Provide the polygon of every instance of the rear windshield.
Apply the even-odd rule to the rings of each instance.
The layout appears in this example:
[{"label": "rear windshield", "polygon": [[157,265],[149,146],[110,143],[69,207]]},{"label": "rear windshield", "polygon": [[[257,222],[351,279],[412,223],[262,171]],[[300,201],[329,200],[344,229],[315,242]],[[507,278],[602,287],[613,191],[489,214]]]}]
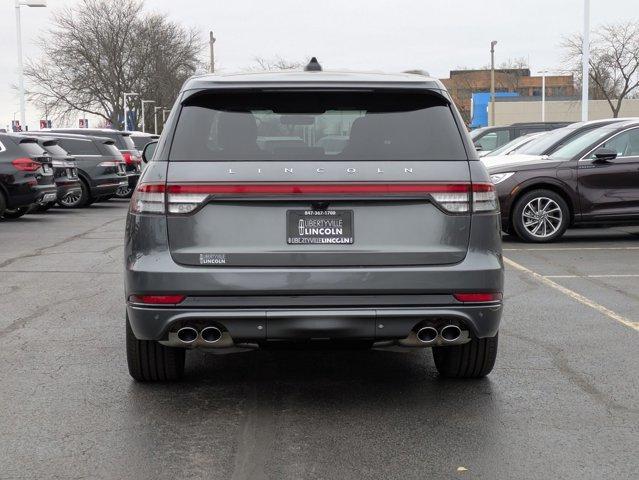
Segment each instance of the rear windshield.
[{"label": "rear windshield", "polygon": [[105,150],[107,155],[111,155],[116,158],[120,158],[123,156],[122,155],[119,149],[113,144],[103,144],[103,146]]},{"label": "rear windshield", "polygon": [[270,160],[275,161],[356,160],[459,160],[467,158],[461,136],[447,101],[434,94],[369,91],[319,91],[311,92],[274,92],[228,93],[206,93],[187,100],[181,111],[170,152],[170,161],[217,161]]},{"label": "rear windshield", "polygon": [[37,143],[33,142],[21,142],[19,144],[22,150],[31,156],[41,156],[46,154],[42,147],[40,147]]},{"label": "rear windshield", "polygon": [[44,147],[47,152],[54,156],[60,157],[64,156],[68,156],[68,153],[61,147],[57,144],[52,144],[54,145],[47,145]]},{"label": "rear windshield", "polygon": [[121,135],[120,137],[122,142],[124,146],[123,150],[135,150],[137,149],[135,144],[131,136],[127,135]]}]

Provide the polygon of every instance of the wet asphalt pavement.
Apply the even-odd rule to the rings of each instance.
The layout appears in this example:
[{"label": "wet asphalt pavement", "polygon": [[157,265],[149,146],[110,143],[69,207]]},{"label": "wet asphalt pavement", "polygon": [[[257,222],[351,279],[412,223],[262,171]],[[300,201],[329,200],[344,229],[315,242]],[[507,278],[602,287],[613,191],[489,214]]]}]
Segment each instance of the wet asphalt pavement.
[{"label": "wet asphalt pavement", "polygon": [[259,351],[229,355],[189,353],[185,380],[176,384],[135,384],[128,375],[125,359],[122,271],[122,242],[126,202],[113,201],[77,211],[55,210],[0,224],[0,479],[39,478],[382,479],[639,478],[639,228],[573,230],[559,244],[532,246],[506,238],[507,275],[506,304],[497,363],[492,375],[481,381],[451,381],[438,378],[429,350],[400,353],[384,351]]}]

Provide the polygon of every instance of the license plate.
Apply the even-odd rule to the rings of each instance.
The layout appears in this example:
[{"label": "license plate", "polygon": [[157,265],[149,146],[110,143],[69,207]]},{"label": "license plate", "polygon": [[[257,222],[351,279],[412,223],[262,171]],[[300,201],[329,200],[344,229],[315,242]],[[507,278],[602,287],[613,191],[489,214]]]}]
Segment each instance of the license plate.
[{"label": "license plate", "polygon": [[43,196],[43,202],[48,202],[55,201],[57,197],[57,194],[55,193],[48,193]]},{"label": "license plate", "polygon": [[353,244],[354,240],[353,225],[353,210],[287,210],[287,244]]}]

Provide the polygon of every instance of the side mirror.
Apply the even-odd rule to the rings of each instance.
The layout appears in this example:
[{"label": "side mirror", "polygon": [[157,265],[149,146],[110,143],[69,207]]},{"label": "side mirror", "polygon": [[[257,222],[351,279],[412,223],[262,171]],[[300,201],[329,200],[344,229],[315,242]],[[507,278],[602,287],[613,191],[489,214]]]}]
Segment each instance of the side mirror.
[{"label": "side mirror", "polygon": [[142,158],[144,162],[144,163],[148,163],[153,157],[158,141],[154,141],[147,143],[143,150],[142,154]]},{"label": "side mirror", "polygon": [[618,155],[616,151],[609,148],[601,147],[594,151],[594,156],[597,161],[610,161],[616,159]]}]

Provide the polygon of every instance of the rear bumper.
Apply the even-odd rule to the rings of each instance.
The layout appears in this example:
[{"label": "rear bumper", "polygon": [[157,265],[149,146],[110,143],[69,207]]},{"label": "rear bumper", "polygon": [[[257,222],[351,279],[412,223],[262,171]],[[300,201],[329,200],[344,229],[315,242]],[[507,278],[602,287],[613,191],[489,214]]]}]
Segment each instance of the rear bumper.
[{"label": "rear bumper", "polygon": [[128,186],[128,181],[127,177],[121,176],[114,176],[114,177],[96,184],[91,187],[91,191],[92,195],[97,196],[101,196],[114,195],[119,188]]},{"label": "rear bumper", "polygon": [[138,339],[151,340],[166,340],[170,331],[175,332],[180,326],[189,325],[215,326],[228,333],[235,343],[287,340],[291,341],[321,339],[339,340],[354,339],[364,339],[376,341],[398,340],[407,338],[422,325],[441,325],[453,323],[470,332],[477,338],[493,337],[498,331],[502,310],[501,302],[488,305],[443,305],[428,307],[395,308],[391,307],[376,308],[304,309],[228,309],[179,307],[161,308],[127,304],[127,313],[133,332]]}]

